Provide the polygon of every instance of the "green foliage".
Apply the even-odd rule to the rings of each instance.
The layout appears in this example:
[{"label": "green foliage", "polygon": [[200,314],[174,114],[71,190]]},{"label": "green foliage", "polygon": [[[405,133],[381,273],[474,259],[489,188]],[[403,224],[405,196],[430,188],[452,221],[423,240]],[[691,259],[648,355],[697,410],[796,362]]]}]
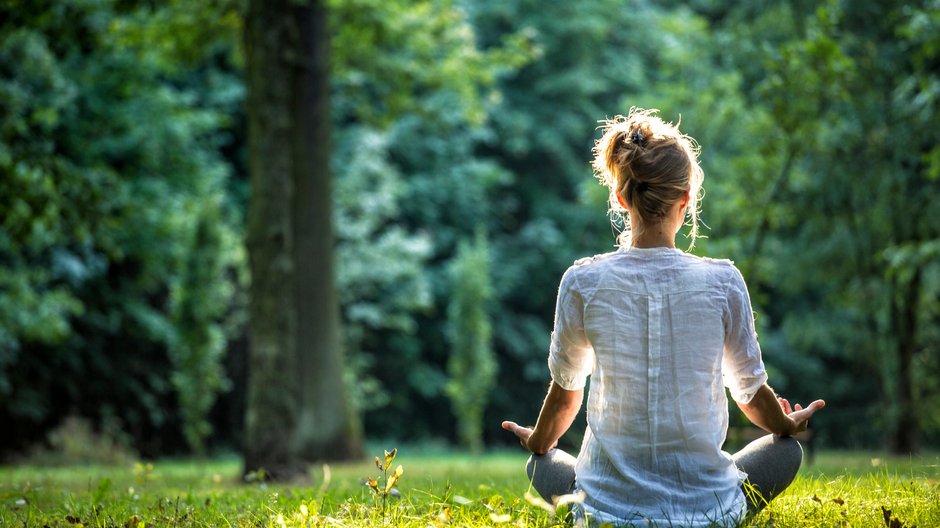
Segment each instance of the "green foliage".
[{"label": "green foliage", "polygon": [[199,216],[192,239],[191,247],[185,258],[179,281],[173,292],[172,310],[174,326],[178,329],[176,343],[168,350],[174,369],[171,378],[179,402],[185,437],[190,448],[196,452],[203,452],[206,439],[211,432],[208,415],[218,393],[231,387],[220,364],[226,343],[226,336],[234,329],[224,327],[226,323],[232,324],[226,313],[231,307],[234,288],[232,283],[218,279],[226,275],[228,262],[238,262],[239,250],[234,256],[225,251],[241,247],[236,240],[222,240],[226,233],[220,228],[222,224],[218,205],[209,203]]},{"label": "green foliage", "polygon": [[474,28],[468,21],[464,11],[451,1],[434,1],[328,0],[333,30],[332,42],[333,84],[338,95],[333,110],[341,122],[351,118],[368,126],[387,128],[406,115],[433,122],[436,111],[446,111],[462,122],[478,125],[487,119],[484,92],[502,69],[526,62],[528,55],[527,42],[523,35],[509,35],[500,46],[484,52],[477,47]]},{"label": "green foliage", "polygon": [[338,286],[344,318],[345,345],[350,352],[350,383],[356,407],[363,411],[383,406],[388,400],[388,394],[380,381],[367,372],[376,357],[388,352],[384,336],[390,333],[414,333],[417,325],[414,314],[428,308],[431,301],[427,281],[422,271],[431,249],[430,242],[425,234],[410,232],[400,224],[401,207],[399,202],[404,198],[406,189],[403,179],[389,159],[387,135],[364,127],[351,127],[337,138],[338,144],[334,158],[337,248],[338,272]]},{"label": "green foliage", "polygon": [[[545,355],[559,276],[575,258],[612,249],[614,238],[604,213],[605,193],[591,177],[588,162],[596,121],[636,106],[655,107],[702,143],[706,176],[703,218],[709,228],[696,253],[734,259],[748,280],[772,385],[793,400],[825,396],[831,406],[813,422],[819,442],[878,445],[905,428],[928,444],[940,438],[940,270],[937,255],[940,164],[937,2],[763,2],[741,5],[713,0],[635,4],[606,0],[587,3],[330,0],[338,278],[351,383],[369,433],[406,437],[462,437],[450,417],[453,309],[459,282],[451,272],[461,244],[479,228],[486,232],[491,262],[488,309],[499,391],[491,391],[487,412],[508,417],[534,416],[547,378]],[[243,374],[239,374],[247,277],[241,243],[247,186],[244,175],[244,86],[241,77],[241,2],[77,0],[24,2],[0,0],[0,270],[0,421],[12,427],[0,448],[41,439],[69,413],[86,416],[97,430],[127,430],[144,453],[204,446],[238,429],[241,410]],[[495,420],[483,427],[484,437],[506,439]]]},{"label": "green foliage", "polygon": [[443,337],[450,284],[447,266],[456,249],[457,241],[490,218],[489,193],[505,184],[508,174],[501,166],[474,154],[488,132],[484,125],[495,82],[502,73],[530,57],[525,36],[514,32],[484,50],[478,47],[473,26],[462,8],[451,2],[331,2],[333,30],[333,113],[336,143],[333,164],[337,185],[338,272],[351,377],[360,408],[366,409],[366,430],[380,431],[401,430],[401,423],[413,424],[407,435],[452,434],[445,392],[448,343]]},{"label": "green foliage", "polygon": [[[200,81],[171,76],[151,50],[130,45],[115,28],[147,22],[111,1],[77,1],[34,3],[28,8],[7,10],[0,28],[0,84],[4,117],[0,139],[0,196],[3,224],[0,234],[0,275],[6,287],[0,289],[0,391],[0,417],[14,429],[4,446],[37,439],[43,429],[70,411],[131,430],[142,445],[156,432],[177,420],[169,378],[198,374],[182,372],[191,363],[170,361],[168,356],[181,337],[191,347],[193,334],[214,329],[182,328],[176,323],[215,324],[204,318],[173,319],[173,294],[187,269],[186,260],[204,205],[226,208],[225,186],[229,169],[219,155],[219,131],[226,123],[219,104],[203,101],[193,95]],[[236,241],[237,217],[224,211],[213,228],[227,245]],[[207,290],[232,289],[233,278],[226,273],[204,277]],[[212,257],[222,268],[238,268],[237,251],[229,248]],[[213,297],[207,313],[219,314],[230,309],[228,299]],[[215,350],[221,350],[225,340],[216,335]],[[205,403],[194,423],[205,420]],[[233,82],[220,76],[215,82]]]},{"label": "green foliage", "polygon": [[[810,386],[835,393],[831,402],[846,409],[818,421],[860,439],[869,432],[859,425],[873,420],[899,450],[916,449],[918,394],[911,364],[933,347],[929,330],[937,320],[924,306],[923,296],[932,294],[921,285],[935,273],[927,261],[903,256],[919,254],[915,248],[938,238],[940,229],[928,203],[940,190],[930,176],[928,160],[935,133],[921,121],[928,115],[936,116],[936,104],[918,108],[918,94],[901,87],[893,79],[924,76],[896,36],[912,19],[923,20],[911,5],[904,10],[873,3],[857,10],[828,2],[807,16],[782,4],[769,10],[749,27],[778,43],[759,52],[768,75],[749,90],[754,110],[769,112],[768,133],[755,137],[755,149],[782,152],[772,180],[756,191],[772,206],[755,215],[750,273],[761,290],[775,292],[762,303],[769,308],[769,332],[782,331],[785,342],[801,361],[822,364],[811,378],[789,368],[791,376],[804,382],[792,388],[808,396]],[[855,402],[876,390],[882,394],[880,406],[858,406]]]},{"label": "green foliage", "polygon": [[457,423],[458,436],[462,444],[474,452],[482,450],[483,414],[488,402],[490,393],[495,384],[497,365],[492,344],[492,331],[488,307],[492,294],[490,274],[490,253],[485,233],[479,230],[473,243],[465,242],[460,243],[452,268],[453,292],[448,312],[451,353],[448,363],[448,373],[450,377],[446,390],[451,401]]}]

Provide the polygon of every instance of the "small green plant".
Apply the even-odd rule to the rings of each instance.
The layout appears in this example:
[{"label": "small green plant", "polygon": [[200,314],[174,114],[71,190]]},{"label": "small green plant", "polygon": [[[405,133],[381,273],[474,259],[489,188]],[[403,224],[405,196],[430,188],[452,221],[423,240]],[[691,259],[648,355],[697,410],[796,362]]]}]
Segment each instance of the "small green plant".
[{"label": "small green plant", "polygon": [[393,488],[404,471],[402,465],[398,465],[393,472],[389,474],[390,467],[397,455],[397,447],[390,452],[386,450],[384,453],[384,461],[378,456],[375,457],[375,465],[382,474],[379,478],[383,480],[381,483],[375,479],[371,478],[367,478],[366,483],[375,494],[376,497],[381,497],[383,514],[387,505],[387,500],[389,495],[396,496],[398,491]]}]

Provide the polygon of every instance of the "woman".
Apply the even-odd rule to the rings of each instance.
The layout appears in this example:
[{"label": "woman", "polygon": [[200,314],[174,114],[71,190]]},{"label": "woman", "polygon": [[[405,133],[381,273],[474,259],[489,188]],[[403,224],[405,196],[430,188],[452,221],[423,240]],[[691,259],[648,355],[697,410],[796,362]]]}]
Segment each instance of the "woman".
[{"label": "woman", "polygon": [[[629,116],[606,121],[595,149],[594,166],[600,180],[611,190],[611,209],[625,214],[619,251],[577,261],[561,279],[548,364],[553,378],[534,429],[503,421],[503,428],[515,433],[522,445],[534,453],[526,468],[536,490],[547,500],[577,491],[584,495],[580,510],[595,521],[619,524],[648,523],[658,526],[703,526],[738,523],[747,512],[754,513],[791,483],[803,458],[801,446],[789,436],[804,430],[811,415],[826,404],[820,399],[804,408],[777,397],[767,384],[747,290],[742,276],[730,261],[695,257],[675,249],[675,237],[685,218],[690,218],[692,243],[697,232],[697,208],[703,176],[694,140],[654,115],[654,111],[632,110]],[[733,456],[721,451],[728,425],[726,387],[747,418],[770,433]],[[592,377],[587,404],[587,428],[578,458],[556,449],[558,439],[567,431],[580,408],[587,375]]]}]

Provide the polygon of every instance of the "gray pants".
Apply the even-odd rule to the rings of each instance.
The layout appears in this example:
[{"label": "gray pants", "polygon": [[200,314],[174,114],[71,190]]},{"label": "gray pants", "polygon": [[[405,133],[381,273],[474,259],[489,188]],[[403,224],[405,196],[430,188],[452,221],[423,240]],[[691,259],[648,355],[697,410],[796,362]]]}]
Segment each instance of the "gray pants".
[{"label": "gray pants", "polygon": [[[784,491],[793,481],[801,464],[803,455],[802,448],[798,441],[792,438],[783,438],[773,435],[766,435],[750,443],[733,455],[734,462],[741,470],[748,474],[748,480],[742,485],[747,501],[749,514],[755,514],[774,498]],[[544,499],[551,502],[553,497],[573,493],[576,484],[575,467],[576,458],[560,449],[554,449],[544,455],[532,455],[529,459],[526,468],[527,474],[533,486]]]}]

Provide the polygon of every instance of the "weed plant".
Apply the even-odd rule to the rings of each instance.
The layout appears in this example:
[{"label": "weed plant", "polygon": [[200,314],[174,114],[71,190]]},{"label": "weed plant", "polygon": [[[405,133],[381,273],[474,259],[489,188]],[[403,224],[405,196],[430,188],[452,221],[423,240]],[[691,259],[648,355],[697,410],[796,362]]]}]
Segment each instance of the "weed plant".
[{"label": "weed plant", "polygon": [[[393,493],[389,478],[402,471],[387,472],[393,453],[380,462],[381,478],[372,480],[377,464],[371,462],[313,467],[308,481],[276,485],[256,476],[250,483],[238,478],[240,467],[238,459],[206,460],[164,460],[149,464],[55,467],[19,466],[0,468],[0,522],[1,526],[82,528],[89,527],[113,527],[133,528],[191,526],[253,527],[325,527],[329,526],[400,527],[497,526],[544,527],[564,525],[546,504],[532,496],[522,468],[525,458],[520,452],[500,452],[477,456],[454,453],[423,454],[401,450],[397,455],[406,477],[391,481],[399,493]],[[805,526],[923,528],[940,526],[940,456],[904,459],[876,458],[864,453],[824,453],[803,470],[789,490],[745,526],[782,528]]]}]

